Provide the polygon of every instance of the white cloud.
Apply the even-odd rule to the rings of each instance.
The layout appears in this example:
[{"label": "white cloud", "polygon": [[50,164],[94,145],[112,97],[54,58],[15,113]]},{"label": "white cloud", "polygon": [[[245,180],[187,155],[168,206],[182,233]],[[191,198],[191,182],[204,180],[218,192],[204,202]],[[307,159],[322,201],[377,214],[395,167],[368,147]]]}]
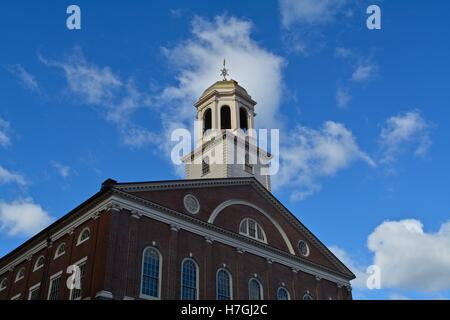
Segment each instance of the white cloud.
[{"label": "white cloud", "polygon": [[59,175],[63,177],[63,178],[67,178],[73,173],[73,169],[69,166],[68,166],[56,161],[52,161],[52,166],[55,168]]},{"label": "white cloud", "polygon": [[351,80],[357,82],[361,82],[369,80],[375,77],[376,74],[378,70],[377,66],[373,64],[358,64],[356,68],[352,75]]},{"label": "white cloud", "polygon": [[338,16],[346,13],[347,5],[352,1],[346,0],[280,0],[279,2],[283,27],[288,28],[295,24],[315,24],[313,25],[329,23],[335,19]]},{"label": "white cloud", "polygon": [[10,136],[10,123],[4,119],[0,117],[0,146],[5,147],[9,145],[10,145],[11,141]]},{"label": "white cloud", "polygon": [[383,163],[394,163],[400,155],[409,149],[413,149],[415,155],[424,156],[431,145],[431,140],[429,134],[430,125],[423,117],[419,111],[411,111],[388,118],[382,130],[380,136],[380,143],[383,154],[381,161]]},{"label": "white cloud", "polygon": [[345,59],[353,57],[354,54],[353,54],[352,50],[351,50],[347,48],[341,47],[337,47],[335,50],[335,56],[340,58]]},{"label": "white cloud", "polygon": [[339,108],[346,108],[351,100],[351,96],[349,93],[349,91],[340,87],[337,89],[336,96],[336,101]]},{"label": "white cloud", "polygon": [[30,236],[34,234],[51,223],[53,219],[40,205],[36,204],[30,198],[13,201],[15,202],[7,203],[0,200],[0,230],[11,236]]},{"label": "white cloud", "polygon": [[194,112],[193,104],[205,89],[220,79],[219,72],[225,57],[231,78],[236,79],[252,96],[258,102],[256,123],[260,127],[276,127],[282,89],[282,75],[283,59],[264,48],[251,37],[253,26],[250,21],[226,16],[217,16],[211,22],[198,17],[192,21],[191,37],[172,48],[162,48],[176,72],[177,85],[165,88],[161,96],[161,100],[171,103],[171,109],[177,120],[183,122],[192,121]]},{"label": "white cloud", "polygon": [[441,225],[439,231],[435,233],[428,233],[423,230],[423,225],[419,220],[409,219],[411,220],[391,221],[385,222],[378,226],[368,238],[368,247],[374,254],[374,259],[373,263],[381,268],[381,282],[382,288],[390,288],[410,290],[418,290],[432,292],[436,292],[450,289],[450,221]]},{"label": "white cloud", "polygon": [[324,123],[323,127],[317,130],[300,126],[293,130],[287,138],[285,138],[280,150],[281,161],[279,173],[273,177],[274,184],[274,188],[289,187],[295,190],[291,195],[291,200],[301,200],[321,189],[317,180],[321,177],[331,176],[348,167],[353,163],[357,161],[362,161],[371,166],[375,166],[375,162],[364,152],[359,147],[351,131],[346,128],[343,124],[330,121]]},{"label": "white cloud", "polygon": [[0,184],[13,183],[17,184],[21,186],[25,186],[27,183],[24,177],[19,174],[15,173],[12,172],[8,170],[0,165]]},{"label": "white cloud", "polygon": [[8,69],[11,73],[19,79],[23,85],[32,90],[39,90],[39,86],[34,76],[25,69],[22,65],[18,64],[19,65],[10,66]]},{"label": "white cloud", "polygon": [[146,144],[152,144],[157,142],[156,136],[146,129],[141,127],[132,121],[132,117],[137,110],[141,108],[148,108],[152,105],[150,96],[138,90],[135,85],[132,79],[124,80],[108,66],[101,67],[87,61],[83,53],[80,48],[75,47],[71,55],[67,56],[64,61],[51,61],[39,55],[41,62],[48,66],[57,68],[63,71],[66,78],[68,88],[70,93],[76,97],[77,102],[100,108],[104,114],[107,121],[115,125],[121,136],[123,143],[135,147],[140,147]]}]

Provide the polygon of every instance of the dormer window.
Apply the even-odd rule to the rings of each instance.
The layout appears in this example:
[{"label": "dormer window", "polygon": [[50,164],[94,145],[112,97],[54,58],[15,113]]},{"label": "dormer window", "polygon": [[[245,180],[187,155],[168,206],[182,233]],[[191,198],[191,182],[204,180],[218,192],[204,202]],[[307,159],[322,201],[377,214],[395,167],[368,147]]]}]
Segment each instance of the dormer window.
[{"label": "dormer window", "polygon": [[262,242],[267,243],[266,236],[264,231],[260,225],[255,220],[248,218],[246,218],[242,220],[240,224],[239,233],[246,236],[251,238]]}]

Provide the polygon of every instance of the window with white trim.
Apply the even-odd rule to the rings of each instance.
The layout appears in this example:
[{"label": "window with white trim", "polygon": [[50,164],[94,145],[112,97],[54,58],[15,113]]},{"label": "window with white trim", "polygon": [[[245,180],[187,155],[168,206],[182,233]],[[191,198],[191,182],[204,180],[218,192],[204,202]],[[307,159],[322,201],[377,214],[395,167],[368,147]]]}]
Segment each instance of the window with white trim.
[{"label": "window with white trim", "polygon": [[309,256],[310,250],[308,245],[305,241],[301,240],[300,240],[298,244],[298,248],[301,255],[305,257]]},{"label": "window with white trim", "polygon": [[161,281],[161,277],[162,257],[160,253],[156,248],[149,247],[145,249],[144,248],[142,264],[141,287],[141,297],[145,298],[156,299],[160,299]]},{"label": "window with white trim", "polygon": [[40,283],[34,286],[29,289],[28,300],[39,300],[40,298]]},{"label": "window with white trim", "polygon": [[0,285],[0,291],[2,291],[6,289],[7,287],[8,280],[9,279],[5,278],[1,280]]},{"label": "window with white trim", "polygon": [[198,267],[195,261],[187,257],[182,263],[181,286],[181,300],[198,300],[198,280],[199,276]]},{"label": "window with white trim", "polygon": [[86,261],[80,263],[76,266],[79,268],[79,288],[73,288],[71,291],[70,296],[70,300],[78,300],[82,298],[83,292],[83,284],[85,276],[86,268]]},{"label": "window with white trim", "polygon": [[24,278],[25,276],[25,268],[23,267],[21,268],[20,268],[16,275],[15,282],[16,282]]},{"label": "window with white trim", "polygon": [[90,229],[88,228],[84,228],[80,233],[77,241],[77,245],[79,245],[88,240],[89,240],[90,236]]},{"label": "window with white trim", "polygon": [[33,271],[35,271],[43,267],[45,262],[45,258],[44,256],[40,256],[36,261],[34,266]]},{"label": "window with white trim", "polygon": [[58,300],[59,298],[61,283],[62,276],[62,272],[59,272],[50,278],[50,282],[48,294],[47,300]]},{"label": "window with white trim", "polygon": [[60,244],[57,248],[55,252],[54,259],[55,259],[65,254],[65,246],[66,246],[64,242]]},{"label": "window with white trim", "polygon": [[277,291],[277,300],[290,300],[290,295],[288,291],[283,287],[279,287]]},{"label": "window with white trim", "polygon": [[251,238],[262,242],[267,243],[267,241],[265,233],[260,224],[255,221],[255,220],[249,218],[245,218],[240,222],[239,233],[241,234]]},{"label": "window with white trim", "polygon": [[232,298],[232,286],[231,277],[230,273],[226,270],[222,268],[217,271],[216,280],[217,291],[216,292],[216,299],[219,300],[231,300]]},{"label": "window with white trim", "polygon": [[262,285],[259,280],[258,280],[255,278],[251,278],[249,281],[248,285],[249,295],[249,300],[263,300],[263,289]]}]

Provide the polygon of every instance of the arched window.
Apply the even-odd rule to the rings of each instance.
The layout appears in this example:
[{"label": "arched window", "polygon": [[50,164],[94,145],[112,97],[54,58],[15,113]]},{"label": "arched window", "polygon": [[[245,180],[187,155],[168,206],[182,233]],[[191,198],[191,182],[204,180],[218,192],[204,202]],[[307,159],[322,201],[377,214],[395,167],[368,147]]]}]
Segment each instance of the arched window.
[{"label": "arched window", "polygon": [[198,300],[198,268],[196,262],[191,259],[185,259],[182,263],[181,287],[181,300]]},{"label": "arched window", "polygon": [[303,300],[314,300],[312,296],[309,292],[306,292],[303,297]]},{"label": "arched window", "polygon": [[45,258],[44,256],[40,256],[36,261],[34,266],[33,271],[35,271],[43,267],[43,266],[45,262]]},{"label": "arched window", "polygon": [[230,107],[228,106],[222,106],[221,109],[220,113],[221,123],[221,129],[231,129],[231,114]]},{"label": "arched window", "polygon": [[217,284],[217,300],[231,300],[232,298],[232,289],[231,276],[229,272],[224,269],[219,269],[217,273],[216,286]]},{"label": "arched window", "polygon": [[212,129],[212,114],[211,109],[208,108],[204,113],[203,118],[203,133],[204,133],[208,130]]},{"label": "arched window", "polygon": [[16,282],[24,278],[25,274],[25,268],[23,267],[20,269],[19,270],[16,275],[15,282]]},{"label": "arched window", "polygon": [[290,300],[290,296],[288,291],[285,288],[281,287],[277,289],[277,300]]},{"label": "arched window", "polygon": [[65,254],[65,243],[61,243],[57,248],[55,252],[55,254],[54,259],[55,259]]},{"label": "arched window", "polygon": [[78,238],[77,245],[78,245],[88,240],[90,236],[90,229],[88,228],[84,228],[80,233]]},{"label": "arched window", "polygon": [[251,278],[249,281],[249,300],[263,300],[263,291],[262,284],[255,278]]},{"label": "arched window", "polygon": [[241,221],[239,229],[240,234],[242,234],[249,237],[266,243],[267,241],[265,233],[261,226],[254,220],[249,218],[246,218]]},{"label": "arched window", "polygon": [[0,282],[0,291],[4,291],[2,290],[6,289],[8,280],[9,279],[5,278]]},{"label": "arched window", "polygon": [[245,131],[248,130],[248,114],[245,108],[241,107],[239,111],[240,127],[242,129]]},{"label": "arched window", "polygon": [[157,249],[153,248],[146,248],[143,253],[142,267],[141,284],[141,297],[147,298],[151,298],[160,299],[160,287],[162,260],[161,255]]}]

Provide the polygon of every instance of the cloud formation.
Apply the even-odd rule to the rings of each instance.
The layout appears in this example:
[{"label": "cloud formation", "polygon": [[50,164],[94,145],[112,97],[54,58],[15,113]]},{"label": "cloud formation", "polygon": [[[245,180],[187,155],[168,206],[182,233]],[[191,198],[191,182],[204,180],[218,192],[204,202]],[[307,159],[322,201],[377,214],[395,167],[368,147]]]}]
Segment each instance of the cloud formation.
[{"label": "cloud formation", "polygon": [[14,183],[20,186],[25,186],[27,183],[24,177],[21,175],[10,171],[0,165],[0,184]]},{"label": "cloud formation", "polygon": [[33,235],[51,223],[54,219],[38,204],[34,203],[32,199],[28,198],[26,199],[22,199],[9,203],[0,201],[0,231],[5,233],[10,236],[29,236]]},{"label": "cloud formation", "polygon": [[64,178],[68,178],[73,172],[73,169],[69,166],[68,166],[56,161],[51,161],[52,165],[56,170],[60,176]]},{"label": "cloud formation", "polygon": [[138,90],[135,85],[132,79],[124,80],[108,66],[99,66],[93,63],[88,62],[80,48],[76,47],[71,55],[66,56],[65,60],[59,61],[50,60],[40,55],[39,58],[41,62],[50,67],[54,67],[63,71],[66,79],[68,91],[81,103],[99,108],[104,114],[107,121],[115,125],[120,134],[124,144],[134,147],[138,147],[158,141],[156,134],[141,127],[132,121],[132,117],[136,111],[141,108],[148,108],[152,105],[150,96]]},{"label": "cloud formation", "polygon": [[321,189],[320,188],[319,178],[331,176],[348,167],[353,163],[358,161],[362,161],[372,167],[376,166],[375,162],[363,151],[359,147],[351,131],[346,128],[343,124],[331,121],[327,121],[320,129],[312,129],[307,127],[299,126],[286,137],[284,143],[281,147],[280,154],[281,160],[279,173],[273,177],[274,184],[274,188],[291,188],[295,190],[291,195],[291,201],[301,200]]},{"label": "cloud formation", "polygon": [[368,63],[364,64],[361,64],[357,65],[351,77],[352,81],[357,82],[363,82],[372,79],[376,75],[378,68],[376,65]]},{"label": "cloud formation", "polygon": [[22,84],[27,88],[31,90],[35,90],[38,91],[39,87],[38,83],[33,75],[26,70],[22,65],[18,64],[8,67],[9,72],[19,79]]},{"label": "cloud formation", "polygon": [[442,224],[438,232],[434,233],[428,233],[424,231],[423,225],[419,220],[409,219],[410,220],[392,221],[387,221],[378,226],[368,238],[368,249],[373,252],[374,256],[373,264],[378,265],[381,270],[381,282],[382,288],[390,288],[412,290],[419,290],[429,292],[436,292],[450,289],[450,221]]},{"label": "cloud formation", "polygon": [[4,119],[0,117],[0,146],[5,147],[9,146],[11,142],[10,135],[10,123]]},{"label": "cloud formation", "polygon": [[352,1],[346,0],[280,0],[279,3],[283,27],[288,28],[296,24],[311,24],[316,25],[325,24],[333,21],[337,16],[345,14],[346,6]]},{"label": "cloud formation", "polygon": [[397,161],[398,157],[407,151],[411,149],[416,156],[424,156],[427,152],[431,145],[431,140],[429,132],[431,125],[425,120],[420,112],[416,110],[414,110],[388,118],[381,131],[379,141],[382,151],[382,158],[380,162],[386,164],[390,164]]}]

